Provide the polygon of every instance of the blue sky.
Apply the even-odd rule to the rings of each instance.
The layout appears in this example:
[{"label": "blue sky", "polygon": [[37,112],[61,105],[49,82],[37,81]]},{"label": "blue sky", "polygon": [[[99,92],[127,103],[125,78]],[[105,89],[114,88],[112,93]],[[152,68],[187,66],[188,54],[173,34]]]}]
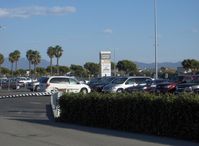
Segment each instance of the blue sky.
[{"label": "blue sky", "polygon": [[[154,62],[154,31],[153,0],[0,0],[0,52],[6,57],[13,51],[17,49],[21,51],[21,56],[25,57],[26,51],[30,49],[35,49],[40,51],[42,58],[48,60],[46,53],[48,46],[61,45],[64,51],[60,60],[60,64],[64,65],[77,64],[83,65],[86,62],[99,62],[99,52],[106,50],[115,51],[115,60],[130,59],[128,60],[150,63]],[[190,58],[199,60],[199,0],[157,0],[158,22],[158,62],[175,62]]]}]

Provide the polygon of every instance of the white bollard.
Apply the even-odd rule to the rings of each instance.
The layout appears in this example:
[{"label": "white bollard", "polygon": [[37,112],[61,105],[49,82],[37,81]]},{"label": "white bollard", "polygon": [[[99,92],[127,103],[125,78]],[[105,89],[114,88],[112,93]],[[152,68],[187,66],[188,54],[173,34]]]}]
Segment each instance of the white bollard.
[{"label": "white bollard", "polygon": [[51,105],[53,113],[54,118],[59,118],[60,116],[60,112],[59,99],[63,94],[63,92],[56,92],[52,94],[51,97]]}]

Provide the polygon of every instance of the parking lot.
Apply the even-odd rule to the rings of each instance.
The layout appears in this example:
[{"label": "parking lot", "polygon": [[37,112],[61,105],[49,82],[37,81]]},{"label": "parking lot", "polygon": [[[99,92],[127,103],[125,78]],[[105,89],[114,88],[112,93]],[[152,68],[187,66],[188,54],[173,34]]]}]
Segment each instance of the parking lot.
[{"label": "parking lot", "polygon": [[[84,83],[80,82],[73,77],[61,76],[55,76],[50,78],[44,77],[39,78],[35,80],[29,78],[15,77],[17,78],[0,79],[0,98],[14,97],[35,96],[50,95],[57,90],[60,90],[66,92],[82,92],[87,93],[91,91],[98,92],[112,92],[110,93],[126,92],[131,93],[138,92],[163,93],[171,93],[178,94],[184,92],[199,93],[199,75],[193,76],[181,76],[176,80],[162,79],[158,79],[154,80],[153,78],[149,77],[142,76],[116,77],[99,77],[91,79],[86,86]],[[42,86],[42,91],[41,89]]]},{"label": "parking lot", "polygon": [[[192,146],[198,145],[197,143],[161,137],[144,135],[145,134],[140,134],[128,133],[111,130],[107,130],[103,129],[86,127],[64,123],[58,123],[53,120],[50,104],[50,96],[25,96],[27,97],[13,98],[7,98],[0,100],[0,140],[2,145],[7,146],[15,145],[26,146],[28,145],[31,146],[35,145],[40,146],[53,146],[57,145],[62,146],[68,145],[69,146],[79,145],[84,146],[97,146],[102,145],[117,146],[147,145],[151,146],[158,145],[156,146],[165,145],[172,145],[179,146],[194,145]],[[0,93],[6,95],[18,93],[22,92],[27,93],[30,91],[22,90],[23,89],[12,92],[6,90]]]}]

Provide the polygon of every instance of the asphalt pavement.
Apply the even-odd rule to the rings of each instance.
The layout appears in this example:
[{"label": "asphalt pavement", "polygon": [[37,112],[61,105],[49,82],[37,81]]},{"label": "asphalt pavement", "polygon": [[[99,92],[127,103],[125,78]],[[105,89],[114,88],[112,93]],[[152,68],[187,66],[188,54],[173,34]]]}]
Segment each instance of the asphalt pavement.
[{"label": "asphalt pavement", "polygon": [[[50,96],[31,96],[33,97],[28,97],[10,98],[0,99],[0,145],[5,146],[132,146],[136,145],[145,146],[145,145],[152,146],[163,146],[167,145],[180,146],[194,146],[199,145],[199,143],[196,143],[188,141],[172,139],[173,138],[160,137],[149,135],[123,132],[111,130],[96,128],[82,126],[64,123],[59,123],[54,121],[50,105]],[[2,93],[0,89],[0,94]]]}]

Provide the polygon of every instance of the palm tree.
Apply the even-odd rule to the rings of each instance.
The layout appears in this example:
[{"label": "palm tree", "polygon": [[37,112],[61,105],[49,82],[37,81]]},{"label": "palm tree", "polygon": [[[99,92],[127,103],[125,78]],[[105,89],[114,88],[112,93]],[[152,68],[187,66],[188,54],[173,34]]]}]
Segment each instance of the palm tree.
[{"label": "palm tree", "polygon": [[1,74],[1,65],[2,65],[4,61],[4,57],[0,52],[0,76]]},{"label": "palm tree", "polygon": [[59,76],[59,58],[62,56],[63,50],[61,46],[57,45],[58,46],[55,46],[54,50],[55,48],[55,56],[57,59],[57,73]]},{"label": "palm tree", "polygon": [[26,58],[28,59],[29,65],[29,73],[31,73],[31,63],[33,50],[28,50],[26,53]]},{"label": "palm tree", "polygon": [[181,62],[183,63],[181,63],[184,69],[187,70],[191,69],[192,72],[195,73],[199,70],[199,61],[198,61],[194,59],[186,59]]},{"label": "palm tree", "polygon": [[49,56],[50,60],[50,75],[52,75],[52,60],[55,56],[55,48],[51,46],[49,48],[48,46],[47,55]]},{"label": "palm tree", "polygon": [[15,62],[14,53],[12,51],[9,55],[9,60],[11,63],[11,73],[13,77],[13,63]]},{"label": "palm tree", "polygon": [[14,54],[15,66],[15,72],[17,69],[18,61],[20,57],[20,53],[21,54],[19,50],[16,50],[12,53]]},{"label": "palm tree", "polygon": [[35,51],[32,52],[31,58],[31,62],[34,66],[34,73],[36,76],[36,65],[38,65],[39,64],[41,60],[41,56],[39,52],[35,50]]}]

